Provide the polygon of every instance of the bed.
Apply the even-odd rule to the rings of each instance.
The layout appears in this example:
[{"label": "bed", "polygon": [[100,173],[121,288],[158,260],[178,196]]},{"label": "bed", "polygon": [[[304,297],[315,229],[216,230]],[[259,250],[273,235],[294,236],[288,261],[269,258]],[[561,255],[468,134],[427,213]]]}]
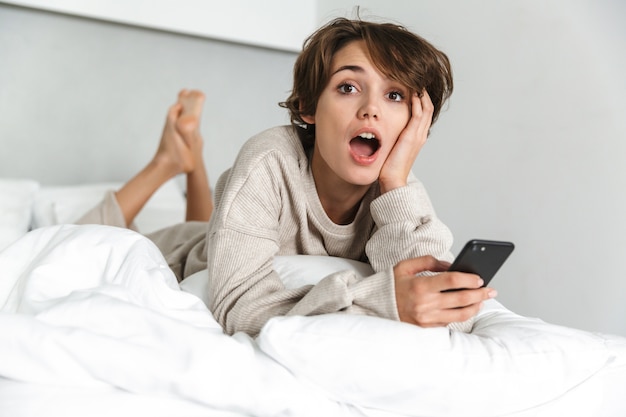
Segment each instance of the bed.
[{"label": "bed", "polygon": [[[0,179],[0,414],[13,417],[142,415],[159,416],[271,416],[474,417],[511,416],[626,417],[626,338],[553,325],[535,318],[519,316],[494,300],[487,303],[477,317],[470,335],[442,328],[426,329],[373,317],[338,315],[273,318],[254,339],[244,334],[225,335],[206,307],[206,271],[200,271],[178,284],[158,250],[141,234],[125,229],[94,225],[76,226],[69,223],[98,200],[106,189],[119,185],[110,183],[46,188],[33,180]],[[369,265],[332,257],[292,256],[276,258],[275,267],[288,288],[312,284],[333,271],[350,269],[367,276]],[[176,182],[170,182],[155,195],[136,222],[144,233],[180,221],[184,212],[184,197]]]}]

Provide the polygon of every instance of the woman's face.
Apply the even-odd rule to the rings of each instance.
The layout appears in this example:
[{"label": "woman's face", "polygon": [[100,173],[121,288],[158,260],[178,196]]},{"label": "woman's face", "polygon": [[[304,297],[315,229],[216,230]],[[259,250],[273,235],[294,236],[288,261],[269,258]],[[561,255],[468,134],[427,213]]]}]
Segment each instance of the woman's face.
[{"label": "woman's face", "polygon": [[313,174],[317,184],[335,185],[343,183],[360,186],[368,186],[377,180],[383,165],[400,134],[410,119],[410,97],[407,88],[381,74],[371,62],[363,41],[353,41],[345,46],[336,53],[332,61],[330,78],[318,101],[315,114],[303,117],[304,121],[310,124],[315,124],[315,145],[312,162]]}]

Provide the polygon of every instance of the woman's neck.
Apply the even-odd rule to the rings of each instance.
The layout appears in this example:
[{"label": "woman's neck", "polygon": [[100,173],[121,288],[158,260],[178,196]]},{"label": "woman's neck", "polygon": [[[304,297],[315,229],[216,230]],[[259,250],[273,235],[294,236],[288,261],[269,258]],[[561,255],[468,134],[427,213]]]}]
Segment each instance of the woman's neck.
[{"label": "woman's neck", "polygon": [[312,161],[311,167],[317,193],[322,206],[328,217],[335,223],[341,225],[346,225],[353,222],[359,210],[360,205],[363,198],[369,189],[371,185],[357,185],[351,184],[336,176],[328,166],[321,166],[317,165]]}]

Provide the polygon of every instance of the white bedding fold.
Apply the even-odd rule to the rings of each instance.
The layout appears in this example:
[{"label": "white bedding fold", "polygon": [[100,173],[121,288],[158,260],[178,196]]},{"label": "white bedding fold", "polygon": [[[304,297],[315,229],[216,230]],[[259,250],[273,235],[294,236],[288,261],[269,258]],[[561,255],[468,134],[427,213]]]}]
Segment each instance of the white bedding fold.
[{"label": "white bedding fold", "polygon": [[62,384],[107,384],[133,392],[170,395],[206,404],[219,409],[270,416],[291,415],[343,415],[345,407],[318,395],[297,382],[287,370],[258,350],[253,340],[242,334],[231,337],[225,336],[202,302],[197,297],[180,291],[174,277],[151,242],[134,232],[101,226],[55,226],[33,232],[0,255],[0,270],[3,274],[0,289],[0,329],[0,357],[12,359],[0,361],[0,376],[23,381]]}]

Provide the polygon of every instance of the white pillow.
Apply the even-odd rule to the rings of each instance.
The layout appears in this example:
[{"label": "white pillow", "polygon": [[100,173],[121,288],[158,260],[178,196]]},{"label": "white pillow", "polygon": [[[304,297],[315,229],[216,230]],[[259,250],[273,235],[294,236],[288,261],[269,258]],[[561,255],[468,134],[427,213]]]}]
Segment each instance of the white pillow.
[{"label": "white pillow", "polygon": [[[107,191],[119,189],[123,184],[115,183],[98,183],[68,186],[43,186],[38,194],[34,204],[34,211],[33,228],[74,222],[101,201]],[[174,179],[164,184],[151,198],[136,218],[135,223],[140,232],[147,233],[184,221],[185,213],[185,199],[182,191]]]},{"label": "white pillow", "polygon": [[42,186],[36,197],[33,208],[33,227],[36,228],[74,222],[83,214],[101,201],[106,191],[118,189],[122,184],[120,183],[97,183],[92,184],[59,186]]},{"label": "white pillow", "polygon": [[[288,289],[298,288],[307,285],[315,285],[323,278],[335,272],[343,270],[354,270],[357,275],[363,277],[373,274],[373,271],[370,265],[365,263],[343,258],[327,256],[299,255],[294,255],[290,256],[277,256],[274,260],[274,267],[283,282]],[[208,289],[208,272],[206,269],[197,272],[184,279],[180,284],[182,290],[193,294],[202,299],[207,306],[209,306]]]},{"label": "white pillow", "polygon": [[0,179],[0,251],[28,232],[32,214],[32,207],[35,195],[39,187],[39,183],[35,181],[26,179]]},{"label": "white pillow", "polygon": [[601,338],[585,332],[553,325],[516,315],[493,301],[478,317],[471,334],[440,328],[424,328],[374,317],[335,314],[310,317],[277,317],[270,320],[257,339],[261,349],[301,379],[323,390],[335,400],[406,415],[451,416],[497,416],[537,407],[562,395],[593,375],[608,363],[610,356]]},{"label": "white pillow", "polygon": [[[373,409],[406,415],[489,417],[512,413],[540,406],[568,392],[602,368],[610,361],[610,355],[601,338],[586,332],[553,325],[512,313],[494,300],[490,300],[476,318],[471,334],[453,331],[446,328],[424,328],[371,316],[333,314],[308,317],[296,316],[272,318],[256,338],[261,349],[299,378],[325,392],[332,399]],[[364,277],[372,273],[369,265],[350,260],[325,256],[298,256],[275,257],[274,267],[289,288],[315,283],[329,274],[339,270],[352,269]],[[183,290],[196,294],[207,304],[208,271],[203,270],[185,279],[180,285]]]}]

